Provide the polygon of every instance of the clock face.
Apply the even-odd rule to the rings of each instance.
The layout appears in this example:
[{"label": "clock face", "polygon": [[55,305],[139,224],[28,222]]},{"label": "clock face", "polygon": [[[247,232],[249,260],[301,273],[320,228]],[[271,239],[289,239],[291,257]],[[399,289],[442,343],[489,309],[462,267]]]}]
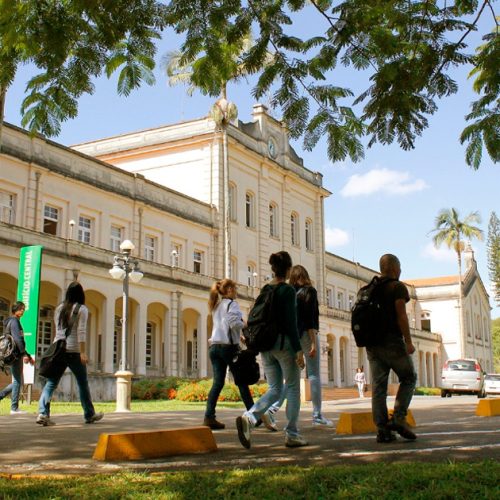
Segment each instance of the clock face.
[{"label": "clock face", "polygon": [[268,142],[268,151],[271,158],[276,158],[277,152],[276,144],[274,140],[271,137]]}]

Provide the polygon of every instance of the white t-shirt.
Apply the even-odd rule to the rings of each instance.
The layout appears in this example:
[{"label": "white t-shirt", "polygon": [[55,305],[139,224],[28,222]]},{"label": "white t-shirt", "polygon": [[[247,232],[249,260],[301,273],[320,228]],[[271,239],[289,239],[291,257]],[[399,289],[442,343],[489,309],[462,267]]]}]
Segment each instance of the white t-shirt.
[{"label": "white t-shirt", "polygon": [[[56,329],[56,333],[54,341],[66,338],[66,351],[79,353],[80,351],[79,342],[86,342],[87,331],[88,309],[85,305],[81,305],[79,310],[77,319],[74,323],[71,331],[67,337],[65,335],[65,328],[60,328],[59,324],[59,320],[63,306],[62,302],[56,307],[54,318]],[[72,310],[72,314],[76,305],[74,303]]]},{"label": "white t-shirt", "polygon": [[[241,310],[237,302],[231,299],[223,298],[212,313],[213,322],[212,335],[209,341],[210,345],[215,344],[229,344],[233,343],[238,345],[240,341],[240,336],[243,325],[243,318]],[[229,335],[229,331],[231,333],[232,343]]]}]

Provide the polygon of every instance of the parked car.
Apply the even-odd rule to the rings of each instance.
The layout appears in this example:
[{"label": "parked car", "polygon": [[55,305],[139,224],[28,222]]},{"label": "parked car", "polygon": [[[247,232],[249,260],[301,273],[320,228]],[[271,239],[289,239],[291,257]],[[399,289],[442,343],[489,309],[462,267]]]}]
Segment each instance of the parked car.
[{"label": "parked car", "polygon": [[489,374],[485,375],[484,387],[484,391],[486,395],[493,394],[500,394],[500,374]]},{"label": "parked car", "polygon": [[448,360],[445,364],[442,371],[441,392],[441,397],[451,397],[452,394],[475,394],[480,398],[485,397],[484,380],[484,373],[478,361],[474,359],[455,359],[453,360]]}]

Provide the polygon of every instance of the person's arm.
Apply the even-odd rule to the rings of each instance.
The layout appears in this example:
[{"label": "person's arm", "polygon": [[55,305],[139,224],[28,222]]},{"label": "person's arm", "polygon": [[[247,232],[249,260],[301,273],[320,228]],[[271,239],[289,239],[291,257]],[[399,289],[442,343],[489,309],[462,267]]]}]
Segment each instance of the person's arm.
[{"label": "person's arm", "polygon": [[19,352],[20,355],[24,355],[26,349],[24,337],[19,319],[16,317],[12,317],[9,324],[10,328],[10,332]]},{"label": "person's arm", "polygon": [[301,300],[303,307],[302,309],[304,318],[303,317],[301,323],[305,329],[310,340],[311,347],[308,353],[309,358],[313,358],[317,355],[316,348],[316,338],[319,322],[319,315],[317,295],[316,289],[312,287],[308,287],[304,293],[298,295],[298,300]]},{"label": "person's arm", "polygon": [[80,349],[80,357],[82,364],[88,364],[88,358],[86,352],[87,321],[88,317],[88,309],[82,305],[78,313],[77,326],[77,334],[78,342]]},{"label": "person's arm", "polygon": [[410,333],[408,318],[406,312],[406,303],[405,299],[400,298],[395,300],[395,306],[397,323],[402,334],[406,345],[406,349],[408,354],[412,354],[415,352],[415,348],[413,345]]}]

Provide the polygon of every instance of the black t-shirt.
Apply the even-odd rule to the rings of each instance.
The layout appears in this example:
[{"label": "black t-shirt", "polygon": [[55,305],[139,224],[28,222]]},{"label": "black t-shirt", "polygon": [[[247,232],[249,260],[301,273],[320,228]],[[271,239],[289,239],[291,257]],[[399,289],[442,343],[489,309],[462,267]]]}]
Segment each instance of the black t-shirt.
[{"label": "black t-shirt", "polygon": [[410,299],[409,293],[405,284],[400,281],[396,280],[394,281],[389,281],[381,285],[383,288],[382,294],[383,300],[383,307],[387,314],[387,321],[386,340],[390,340],[392,338],[402,338],[403,335],[398,324],[395,303],[397,299],[402,299],[407,303]]},{"label": "black t-shirt", "polygon": [[319,330],[319,310],[317,292],[315,288],[311,286],[303,286],[305,287],[294,286],[297,293],[297,320],[299,333],[300,337],[304,331],[311,329]]}]

